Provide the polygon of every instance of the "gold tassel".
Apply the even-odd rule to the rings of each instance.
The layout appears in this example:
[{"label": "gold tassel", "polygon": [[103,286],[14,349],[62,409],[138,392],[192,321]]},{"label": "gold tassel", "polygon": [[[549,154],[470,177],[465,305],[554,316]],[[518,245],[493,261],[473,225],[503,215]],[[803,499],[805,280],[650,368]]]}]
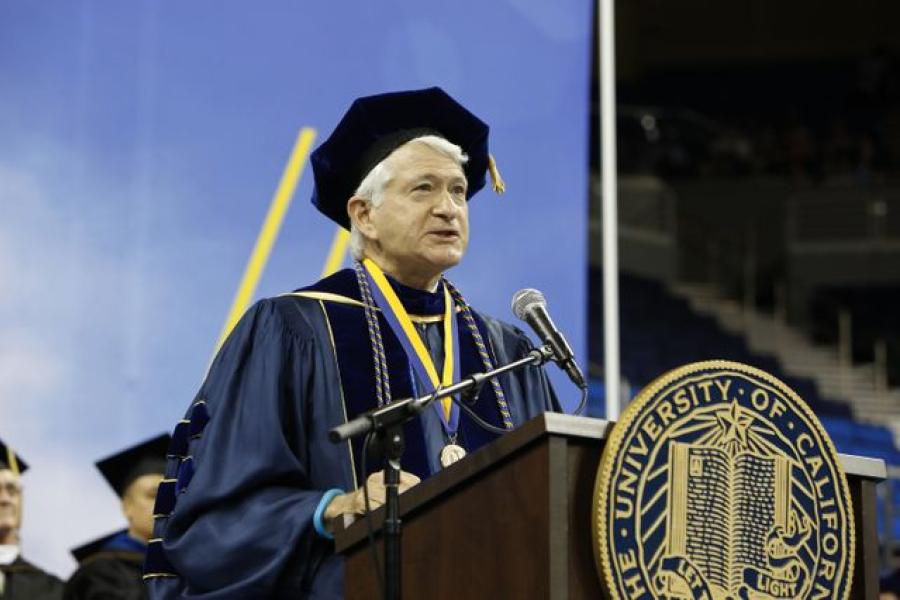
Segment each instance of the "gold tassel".
[{"label": "gold tassel", "polygon": [[11,448],[7,447],[7,461],[11,471],[16,475],[20,475],[20,471],[17,459],[14,453]]},{"label": "gold tassel", "polygon": [[492,154],[488,154],[488,169],[494,192],[498,194],[503,194],[506,190],[506,186],[500,174],[495,160]]}]

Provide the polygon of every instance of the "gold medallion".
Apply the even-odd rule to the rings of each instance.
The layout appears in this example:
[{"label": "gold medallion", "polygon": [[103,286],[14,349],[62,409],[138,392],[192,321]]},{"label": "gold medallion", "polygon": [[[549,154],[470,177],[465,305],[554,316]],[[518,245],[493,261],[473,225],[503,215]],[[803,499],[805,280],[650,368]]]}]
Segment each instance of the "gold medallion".
[{"label": "gold medallion", "polygon": [[683,366],[655,380],[631,403],[611,432],[597,473],[592,513],[594,550],[600,576],[610,599],[647,598],[733,600],[827,599],[844,600],[849,596],[853,568],[854,530],[849,490],[834,447],[811,408],[780,380],[753,367],[726,361],[710,361]]},{"label": "gold medallion", "polygon": [[462,447],[456,444],[447,444],[441,451],[440,456],[440,461],[442,468],[446,468],[452,464],[459,461],[466,456],[466,450]]}]

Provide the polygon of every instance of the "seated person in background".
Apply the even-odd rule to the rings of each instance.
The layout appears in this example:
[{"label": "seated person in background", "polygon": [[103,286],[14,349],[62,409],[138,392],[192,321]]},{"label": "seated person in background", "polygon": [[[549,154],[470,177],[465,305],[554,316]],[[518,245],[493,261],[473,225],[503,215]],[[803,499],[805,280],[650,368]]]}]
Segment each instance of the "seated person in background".
[{"label": "seated person in background", "polygon": [[141,571],[153,525],[153,506],[158,488],[165,469],[165,456],[171,439],[168,434],[163,434],[97,462],[96,466],[121,500],[122,512],[128,522],[128,528],[73,549],[72,553],[80,566],[65,585],[64,600],[88,600],[97,599],[140,600],[147,597]]},{"label": "seated person in background", "polygon": [[[503,187],[488,151],[488,126],[438,88],[365,97],[355,101],[331,135],[310,157],[315,179],[314,206],[348,231],[355,265],[296,292],[260,301],[243,316],[220,350],[184,420],[175,429],[165,483],[161,484],[154,513],[158,516],[144,567],[152,598],[230,599],[243,598],[343,598],[343,561],[335,552],[328,524],[341,513],[362,511],[361,439],[335,445],[328,438],[328,430],[392,400],[427,394],[437,387],[524,357],[533,348],[523,332],[473,309],[443,274],[461,261],[469,240],[468,200],[484,186],[488,172],[498,191]],[[448,400],[434,404],[406,425],[401,491],[496,438]],[[484,385],[472,406],[478,416],[500,430],[510,430],[559,405],[542,368],[530,367]],[[384,500],[382,476],[376,473],[368,479],[375,507]]]},{"label": "seated person in background", "polygon": [[896,569],[888,575],[882,578],[880,582],[880,589],[879,600],[896,600],[900,599],[900,569]]},{"label": "seated person in background", "polygon": [[22,520],[23,490],[20,476],[29,468],[24,461],[10,448],[0,441],[0,600],[57,600],[62,597],[63,585],[58,578],[43,571],[22,558],[20,547],[20,531]]}]

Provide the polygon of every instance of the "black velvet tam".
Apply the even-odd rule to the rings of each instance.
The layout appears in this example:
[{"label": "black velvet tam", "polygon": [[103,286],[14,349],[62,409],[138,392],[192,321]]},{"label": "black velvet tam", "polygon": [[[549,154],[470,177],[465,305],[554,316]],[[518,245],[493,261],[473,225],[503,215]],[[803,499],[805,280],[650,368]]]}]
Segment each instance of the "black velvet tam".
[{"label": "black velvet tam", "polygon": [[20,474],[24,473],[28,468],[28,466],[21,457],[2,441],[0,441],[0,470],[7,469],[11,470]]},{"label": "black velvet tam", "polygon": [[95,463],[103,476],[119,497],[123,497],[129,485],[136,479],[147,474],[161,474],[165,472],[167,450],[171,439],[170,434],[162,434],[105,458]]},{"label": "black velvet tam", "polygon": [[420,90],[396,92],[364,97],[355,100],[336,127],[331,136],[312,153],[311,160],[315,181],[312,202],[321,212],[346,229],[351,228],[346,208],[347,203],[367,174],[393,151],[414,138],[426,135],[437,135],[461,147],[469,159],[464,168],[468,184],[468,199],[484,187],[489,163],[488,142],[489,127],[437,86]]}]

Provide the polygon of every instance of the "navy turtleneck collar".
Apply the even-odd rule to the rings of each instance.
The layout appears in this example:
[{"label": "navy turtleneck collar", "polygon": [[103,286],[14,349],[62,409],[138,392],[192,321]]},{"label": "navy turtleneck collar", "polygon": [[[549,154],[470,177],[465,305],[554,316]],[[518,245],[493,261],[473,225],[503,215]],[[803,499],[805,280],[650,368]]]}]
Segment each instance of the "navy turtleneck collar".
[{"label": "navy turtleneck collar", "polygon": [[444,311],[444,297],[443,282],[439,283],[435,292],[431,292],[409,287],[401,283],[388,274],[386,274],[388,280],[394,290],[406,309],[408,313],[419,315],[442,315]]}]

